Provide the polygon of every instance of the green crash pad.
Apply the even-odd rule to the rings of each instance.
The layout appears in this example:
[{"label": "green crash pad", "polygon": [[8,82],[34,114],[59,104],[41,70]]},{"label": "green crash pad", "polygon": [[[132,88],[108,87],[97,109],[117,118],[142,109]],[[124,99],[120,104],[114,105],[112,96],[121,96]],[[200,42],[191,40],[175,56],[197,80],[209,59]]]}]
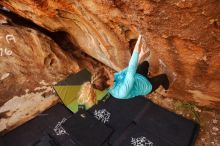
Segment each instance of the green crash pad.
[{"label": "green crash pad", "polygon": [[[82,84],[85,82],[89,81],[91,77],[91,73],[88,70],[84,69],[75,74],[72,74],[65,79],[61,81],[56,85],[54,87],[55,90],[58,95],[61,99],[65,106],[73,112],[75,113],[78,112],[79,108],[78,99],[80,89]],[[107,93],[107,91],[102,91],[96,90],[96,97],[97,101],[102,100],[103,98]],[[88,109],[88,107],[84,107],[87,109]]]}]

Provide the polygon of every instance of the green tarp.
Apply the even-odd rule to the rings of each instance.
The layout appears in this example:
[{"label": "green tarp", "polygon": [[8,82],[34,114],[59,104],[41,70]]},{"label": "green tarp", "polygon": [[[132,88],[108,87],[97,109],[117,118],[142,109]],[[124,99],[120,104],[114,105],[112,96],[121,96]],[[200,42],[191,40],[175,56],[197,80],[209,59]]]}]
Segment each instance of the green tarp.
[{"label": "green tarp", "polygon": [[[56,85],[54,87],[55,90],[58,95],[61,99],[64,104],[73,112],[76,113],[78,110],[78,101],[79,93],[81,86],[84,82],[89,81],[91,77],[91,75],[88,71],[84,69],[76,74],[73,74],[68,77],[64,80],[60,82]],[[102,91],[96,90],[96,96],[98,102],[100,100],[106,95],[107,91]],[[88,107],[85,108],[88,109]]]}]

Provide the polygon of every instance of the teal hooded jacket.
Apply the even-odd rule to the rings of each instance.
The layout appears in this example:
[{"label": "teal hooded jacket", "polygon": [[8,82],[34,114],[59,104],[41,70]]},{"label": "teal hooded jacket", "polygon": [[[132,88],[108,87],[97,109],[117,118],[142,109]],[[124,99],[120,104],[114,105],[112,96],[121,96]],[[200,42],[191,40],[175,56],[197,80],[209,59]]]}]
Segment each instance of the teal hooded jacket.
[{"label": "teal hooded jacket", "polygon": [[133,51],[133,53],[129,62],[129,66],[121,71],[120,72],[114,73],[114,82],[113,86],[108,89],[108,92],[114,97],[120,99],[128,99],[132,98],[136,96],[149,94],[151,92],[152,88],[152,86],[148,79],[142,75],[137,73],[136,72],[138,64],[139,53],[135,51]]}]

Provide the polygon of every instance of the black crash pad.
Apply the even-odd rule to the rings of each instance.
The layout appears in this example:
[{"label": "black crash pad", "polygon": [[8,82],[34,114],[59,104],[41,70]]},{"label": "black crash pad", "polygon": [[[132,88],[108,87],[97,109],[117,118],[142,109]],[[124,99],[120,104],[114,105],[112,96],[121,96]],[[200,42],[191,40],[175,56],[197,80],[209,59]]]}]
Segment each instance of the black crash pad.
[{"label": "black crash pad", "polygon": [[31,146],[58,146],[54,140],[50,137],[51,136],[46,133],[42,134],[42,137]]},{"label": "black crash pad", "polygon": [[195,141],[196,136],[199,129],[199,125],[192,121],[182,117],[165,109],[164,109],[157,105],[151,102],[149,102],[142,110],[139,114],[134,121],[141,127],[144,129],[149,131],[160,137],[162,137],[167,140],[174,145],[183,146],[191,146]]},{"label": "black crash pad", "polygon": [[[108,126],[112,128],[114,132],[110,137],[108,143],[115,146],[115,142],[119,140],[117,139],[126,132],[128,127],[133,124],[137,124],[137,127],[133,128],[133,132],[136,128],[138,134],[138,129],[143,129],[142,132],[147,132],[149,137],[154,140],[155,145],[164,146],[165,144],[170,145],[186,146],[190,146],[194,144],[197,133],[199,129],[199,125],[192,121],[184,118],[173,113],[165,109],[164,109],[150,101],[141,96],[139,96],[132,99],[126,100],[122,100],[111,97],[104,102],[102,102],[90,109],[89,108],[89,113],[96,117],[95,112],[104,110],[110,113],[109,120],[104,122]],[[102,118],[98,118],[98,120],[102,121]],[[159,139],[156,142],[155,139]]]},{"label": "black crash pad", "polygon": [[[122,102],[112,98],[107,99],[106,101],[92,108],[89,112],[85,111],[82,111],[76,114],[69,113],[71,112],[61,104],[58,104],[46,111],[34,119],[10,132],[2,137],[7,146],[58,146],[106,146],[117,146],[130,145],[135,146],[134,143],[141,140],[149,145],[151,144],[159,146],[192,146],[194,143],[196,135],[198,131],[198,125],[191,121],[181,117],[158,106],[142,97],[135,97],[131,103],[129,99]],[[91,111],[92,111],[101,107],[102,108],[111,110],[111,118],[109,123],[103,123],[95,118]],[[67,134],[61,135],[57,135],[54,129],[58,122],[62,121],[64,117],[67,120],[62,124],[62,128],[66,131]],[[133,115],[128,113],[132,107],[134,110],[139,109],[139,106],[142,107],[135,117],[132,110]],[[113,127],[121,128],[121,124],[123,129],[114,129]],[[116,110],[112,110],[118,108],[118,106],[123,108]],[[125,127],[122,125],[127,122]],[[122,118],[118,118],[120,114]],[[118,113],[117,116],[112,116]],[[107,106],[113,107],[111,109]],[[112,118],[117,117],[116,120]],[[126,119],[124,123],[122,121]],[[116,122],[111,122],[112,120]]]},{"label": "black crash pad", "polygon": [[140,96],[132,99],[127,100],[117,99],[110,96],[111,97],[105,100],[107,101],[102,101],[88,110],[93,116],[99,118],[97,117],[98,112],[102,112],[104,109],[104,111],[109,113],[109,119],[106,121],[100,118],[99,121],[100,121],[113,128],[119,130],[119,129],[123,129],[128,126],[128,124],[132,122],[138,114],[148,102],[145,98]]},{"label": "black crash pad", "polygon": [[5,145],[4,141],[2,137],[0,137],[0,146],[5,146]]},{"label": "black crash pad", "polygon": [[44,112],[41,114],[40,114],[35,118],[26,123],[21,126],[20,126],[8,133],[3,136],[3,140],[4,140],[6,146],[29,146],[33,145],[40,139],[41,139],[43,133],[45,133],[45,131],[53,130],[58,123],[64,119],[67,119],[72,116],[72,112],[71,112],[62,104],[57,104]]},{"label": "black crash pad", "polygon": [[[138,96],[138,97],[127,100],[117,99],[110,96],[110,98],[108,98],[104,103],[103,101],[94,106],[90,109],[88,110],[90,114],[92,114],[95,118],[104,123],[108,126],[112,128],[114,131],[113,135],[110,138],[109,143],[111,144],[132,122],[136,117],[138,114],[148,102],[143,96]],[[108,121],[102,118],[98,116],[99,112],[107,112],[109,115]]]},{"label": "black crash pad", "polygon": [[47,133],[48,132],[43,133],[41,138],[35,142],[32,146],[79,146],[81,145],[72,139],[71,138],[69,134],[57,135],[57,134],[53,132],[55,131],[50,131]]},{"label": "black crash pad", "polygon": [[81,144],[79,145],[82,146],[101,146],[108,138],[111,134],[112,133],[112,129],[108,127],[104,124],[97,120],[89,114],[85,112],[80,112],[73,116],[64,123],[63,126],[71,137],[71,138]]},{"label": "black crash pad", "polygon": [[116,146],[137,146],[141,145],[146,146],[178,146],[172,144],[168,141],[162,137],[160,137],[157,135],[155,135],[149,131],[145,130],[143,130],[143,128],[133,123],[123,132],[123,134],[122,135],[118,137],[118,138],[114,143],[113,145]]}]

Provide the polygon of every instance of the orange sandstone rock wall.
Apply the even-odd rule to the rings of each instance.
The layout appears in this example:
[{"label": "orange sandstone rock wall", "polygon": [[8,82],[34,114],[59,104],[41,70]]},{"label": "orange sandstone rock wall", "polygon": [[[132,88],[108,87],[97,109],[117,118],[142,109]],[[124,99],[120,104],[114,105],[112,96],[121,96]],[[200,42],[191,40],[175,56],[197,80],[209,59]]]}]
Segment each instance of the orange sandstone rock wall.
[{"label": "orange sandstone rock wall", "polygon": [[145,39],[146,47],[150,52],[148,59],[150,63],[150,75],[154,76],[161,73],[166,73],[170,81],[170,89],[166,93],[162,90],[157,91],[166,96],[193,102],[201,106],[220,108],[220,100],[220,12],[220,1],[216,0],[202,0],[198,1],[194,0],[128,0],[50,0],[2,0],[0,3],[14,12],[33,21],[37,24],[51,31],[66,31],[74,45],[93,57],[116,70],[126,67],[130,57],[130,49],[133,45],[139,33],[143,34]]},{"label": "orange sandstone rock wall", "polygon": [[0,135],[3,133],[13,129],[34,117],[59,101],[58,97],[54,95],[54,91],[51,85],[62,79],[69,74],[75,72],[79,71],[80,67],[77,62],[70,55],[66,53],[50,38],[38,31],[29,28],[14,24],[10,19],[4,15],[0,14]]},{"label": "orange sandstone rock wall", "polygon": [[28,28],[20,26],[12,25],[7,24],[7,18],[0,14],[0,20],[5,24],[0,24],[0,98],[0,105],[4,104],[8,100],[15,96],[20,96],[26,93],[26,90],[30,91],[36,91],[35,88],[39,86],[41,82],[45,82],[49,84],[58,81],[68,74],[79,71],[79,66],[77,62],[74,62],[74,60],[64,52],[62,50],[55,42],[48,37],[41,33],[35,30]]}]

